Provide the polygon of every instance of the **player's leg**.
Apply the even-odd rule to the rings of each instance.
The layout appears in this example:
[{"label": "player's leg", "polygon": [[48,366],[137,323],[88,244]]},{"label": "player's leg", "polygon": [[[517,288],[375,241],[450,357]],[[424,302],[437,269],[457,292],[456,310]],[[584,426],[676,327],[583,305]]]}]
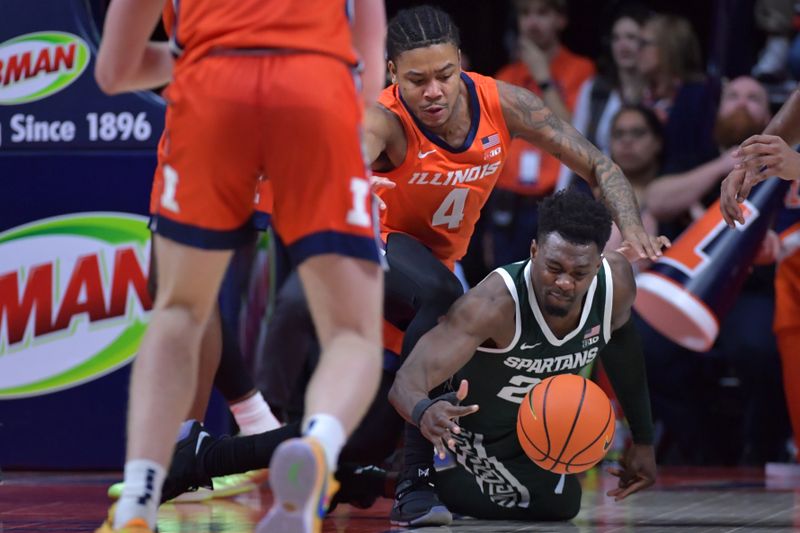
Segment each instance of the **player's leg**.
[{"label": "player's leg", "polygon": [[[246,367],[239,338],[240,322],[239,318],[243,293],[247,291],[255,259],[255,241],[236,251],[221,286],[219,298],[221,341],[221,357],[214,379],[214,384],[227,402],[242,435],[251,435],[275,429],[280,425],[260,391],[256,387],[251,370]],[[265,213],[257,212],[254,221],[255,228],[261,231],[267,231],[270,217]],[[264,291],[273,290],[281,284],[277,278],[270,278],[272,286]],[[266,312],[266,305],[262,308],[259,304],[249,312]]]},{"label": "player's leg", "polygon": [[[270,481],[276,500],[271,511],[255,531],[262,532],[294,531],[303,532],[320,531],[322,517],[338,487],[331,476],[337,465],[339,453],[349,435],[360,421],[376,392],[381,365],[380,350],[380,320],[382,304],[382,272],[378,263],[329,254],[310,257],[299,268],[322,350],[319,363],[307,388],[303,429],[304,438],[287,441],[278,448],[270,464]],[[298,471],[302,476],[298,482]]]},{"label": "player's leg", "polygon": [[[394,378],[394,373],[384,371],[379,390],[362,421],[348,440],[340,455],[337,476],[342,488],[336,497],[336,501],[368,507],[377,497],[386,496],[389,479],[386,472],[370,465],[381,465],[394,450],[401,436],[403,421],[388,401],[388,393]],[[295,422],[275,430],[236,438],[224,437],[220,438],[206,437],[200,444],[199,454],[181,454],[179,468],[174,462],[164,486],[163,501],[194,487],[201,486],[213,477],[231,476],[251,470],[267,468],[278,445],[290,439],[301,436],[300,423]],[[197,445],[197,441],[190,443],[193,450]]]},{"label": "player's leg", "polygon": [[312,54],[262,58],[266,128],[263,133],[265,173],[273,184],[275,198],[274,229],[287,246],[301,278],[322,351],[319,364],[307,388],[303,432],[306,438],[288,441],[278,448],[270,465],[270,483],[275,494],[275,504],[256,531],[320,531],[321,510],[326,508],[335,485],[332,476],[343,444],[362,418],[377,389],[381,365],[381,323],[383,279],[376,242],[368,173],[363,160],[360,143],[361,111],[354,80],[347,66],[333,59]]},{"label": "player's leg", "polygon": [[436,325],[440,317],[446,314],[453,302],[463,294],[463,287],[457,277],[439,260],[432,253],[423,243],[405,234],[393,233],[387,236],[386,258],[390,268],[387,274],[387,299],[405,298],[410,300],[415,308],[415,314],[406,329],[403,342],[403,357],[407,356],[421,337]]},{"label": "player's leg", "polygon": [[[796,449],[800,451],[800,352],[798,348],[800,344],[800,252],[796,252],[780,263],[776,272],[775,283],[775,295],[776,299],[775,316],[775,333],[781,360],[783,385]],[[800,457],[794,457],[797,462]]]},{"label": "player's leg", "polygon": [[260,387],[265,391],[269,404],[285,416],[284,420],[292,420],[294,416],[300,417],[294,411],[291,400],[301,375],[303,375],[310,355],[318,350],[313,323],[299,276],[295,270],[288,278],[276,296],[268,327],[261,344],[260,356],[257,360],[257,374]]},{"label": "player's leg", "polygon": [[204,420],[208,406],[215,376],[221,360],[222,341],[221,320],[218,305],[214,305],[210,316],[205,325],[200,344],[200,356],[197,375],[198,375],[194,399],[185,419]]},{"label": "player's leg", "polygon": [[216,300],[216,291],[231,253],[223,250],[199,250],[156,235],[156,245],[159,251],[158,270],[159,288],[148,328],[133,366],[130,389],[127,457],[125,471],[125,484],[116,513],[116,528],[135,518],[142,518],[153,528],[161,487],[181,422],[185,419],[193,399],[197,381],[200,341]]},{"label": "player's leg", "polygon": [[[791,329],[783,328],[775,332],[781,358],[783,384],[789,416],[792,428],[795,448],[800,451],[800,378],[800,353],[797,348],[800,344],[800,327]],[[798,461],[798,457],[794,456],[793,460]]]},{"label": "player's leg", "polygon": [[[575,517],[580,509],[582,490],[577,477],[573,475],[562,476],[545,471],[529,462],[516,468],[505,462],[506,469],[502,476],[490,468],[486,479],[478,480],[474,474],[466,471],[460,464],[438,473],[437,490],[441,498],[455,514],[485,520],[550,521],[570,520]],[[520,460],[527,461],[527,457]]]},{"label": "player's leg", "polygon": [[[403,341],[403,355],[410,353],[419,338],[436,325],[440,317],[444,315],[455,300],[463,294],[463,288],[456,276],[420,242],[405,234],[390,234],[387,239],[386,256],[390,269],[386,276],[386,307],[412,305],[415,313],[406,330]],[[442,504],[433,488],[435,477],[433,465],[433,446],[414,425],[406,424],[403,454],[403,469],[398,480],[396,500],[391,513],[391,521],[398,525],[447,525],[453,518]]]},{"label": "player's leg", "polygon": [[[218,308],[216,306],[205,328],[201,342],[200,362],[198,366],[198,375],[197,390],[187,417],[189,419],[204,420],[206,410],[210,395],[211,384],[215,376],[215,371],[219,365],[221,344],[220,317]],[[155,301],[158,293],[158,277],[157,273],[158,257],[155,234],[151,234],[148,285],[148,291],[152,300]]]},{"label": "player's leg", "polygon": [[[259,162],[257,140],[235,132],[251,132],[255,119],[247,97],[231,98],[232,91],[250,96],[257,85],[251,65],[225,58],[208,58],[200,65],[181,71],[170,86],[165,132],[159,148],[159,161],[152,197],[153,228],[156,233],[158,291],[148,330],[140,347],[131,378],[125,485],[113,520],[117,529],[132,521],[154,529],[161,487],[181,422],[186,417],[195,392],[201,338],[216,301],[221,280],[233,249],[245,243],[252,231],[250,226]],[[238,81],[235,87],[228,82],[232,77]],[[112,530],[107,523],[102,530]]]},{"label": "player's leg", "polygon": [[[307,297],[321,349],[320,361],[308,386],[306,395],[304,424],[307,434],[317,436],[323,443],[330,438],[330,445],[325,446],[329,464],[335,464],[347,435],[351,434],[363,417],[378,388],[381,365],[381,320],[383,285],[383,273],[378,263],[330,254],[310,257],[298,269]],[[352,389],[344,391],[344,384],[352,384]],[[315,425],[339,425],[316,429]]]}]

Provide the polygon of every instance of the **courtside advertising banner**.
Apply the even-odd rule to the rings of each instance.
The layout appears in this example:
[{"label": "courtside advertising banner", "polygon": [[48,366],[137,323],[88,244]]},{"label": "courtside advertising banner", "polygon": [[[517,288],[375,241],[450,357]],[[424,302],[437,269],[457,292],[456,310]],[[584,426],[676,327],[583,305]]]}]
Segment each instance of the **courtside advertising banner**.
[{"label": "courtside advertising banner", "polygon": [[0,468],[117,469],[124,461],[124,441],[130,364],[138,351],[153,306],[147,290],[150,247],[147,223],[150,190],[156,163],[156,148],[164,127],[165,103],[157,91],[149,91],[109,96],[100,90],[93,76],[107,2],[96,0],[3,0],[0,4],[0,236]]}]

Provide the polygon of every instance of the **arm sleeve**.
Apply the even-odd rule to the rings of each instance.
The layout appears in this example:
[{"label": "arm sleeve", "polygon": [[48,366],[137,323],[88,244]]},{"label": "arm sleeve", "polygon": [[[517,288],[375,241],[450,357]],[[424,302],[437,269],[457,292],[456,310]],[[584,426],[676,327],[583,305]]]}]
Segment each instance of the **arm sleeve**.
[{"label": "arm sleeve", "polygon": [[633,440],[636,444],[652,444],[654,439],[653,423],[643,350],[640,337],[631,317],[624,325],[613,332],[610,341],[602,350],[600,356],[605,370],[628,420],[632,434]]}]

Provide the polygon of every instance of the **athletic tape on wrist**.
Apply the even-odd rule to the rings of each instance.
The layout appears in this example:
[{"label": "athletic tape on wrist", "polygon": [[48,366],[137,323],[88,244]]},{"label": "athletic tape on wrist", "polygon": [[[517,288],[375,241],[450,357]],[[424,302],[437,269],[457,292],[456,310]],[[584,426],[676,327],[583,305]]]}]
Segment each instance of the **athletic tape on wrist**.
[{"label": "athletic tape on wrist", "polygon": [[435,403],[439,401],[447,401],[454,405],[460,404],[454,391],[449,393],[443,394],[432,399],[426,398],[419,401],[412,410],[411,417],[414,424],[418,427],[420,426],[421,419],[427,409],[431,407]]}]

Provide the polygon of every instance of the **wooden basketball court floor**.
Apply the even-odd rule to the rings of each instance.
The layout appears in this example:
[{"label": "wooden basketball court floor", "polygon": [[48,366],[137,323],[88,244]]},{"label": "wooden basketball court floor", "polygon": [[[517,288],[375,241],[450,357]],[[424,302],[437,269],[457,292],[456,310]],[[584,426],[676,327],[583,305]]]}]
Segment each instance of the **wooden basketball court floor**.
[{"label": "wooden basketball court floor", "polygon": [[[596,532],[601,533],[624,532],[697,532],[779,532],[800,531],[800,482],[765,478],[762,469],[662,469],[657,485],[618,504],[603,494],[615,485],[614,478],[595,470],[583,478],[584,493],[582,509],[576,519],[567,523],[487,522],[460,518],[451,527],[421,528],[414,531],[443,533],[454,532]],[[76,473],[40,473],[6,472],[0,490],[0,533],[45,532],[91,532],[100,523],[109,504],[105,494],[108,484],[118,479],[117,475]],[[250,532],[272,502],[269,490],[265,487],[228,500],[215,500],[209,503],[163,505],[159,514],[159,531],[163,533],[189,532],[194,533]],[[381,500],[368,511],[341,505],[325,522],[324,531],[362,533],[410,531],[402,528],[392,528],[388,521],[390,500]]]}]

